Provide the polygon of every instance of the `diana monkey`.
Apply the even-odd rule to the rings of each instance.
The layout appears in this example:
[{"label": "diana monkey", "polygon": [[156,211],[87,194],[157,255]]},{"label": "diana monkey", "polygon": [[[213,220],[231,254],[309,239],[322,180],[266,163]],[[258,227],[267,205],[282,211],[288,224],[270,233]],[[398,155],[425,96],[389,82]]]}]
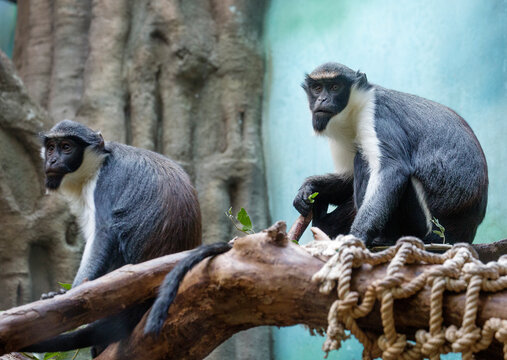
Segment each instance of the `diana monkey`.
[{"label": "diana monkey", "polygon": [[[72,287],[79,286],[84,280],[93,280],[126,264],[138,263],[167,254],[190,249],[201,244],[201,216],[197,195],[187,175],[179,165],[163,156],[153,152],[113,142],[105,142],[100,134],[81,124],[68,120],[64,120],[42,135],[45,178],[45,186],[50,191],[57,191],[66,196],[79,215],[79,221],[86,243],[78,271],[73,281]],[[92,355],[96,356],[108,344],[127,336],[152,304],[152,299],[145,303],[125,310],[118,315],[99,320],[81,329],[26,347],[25,351],[41,352],[62,351],[92,346]],[[178,266],[182,271],[171,276],[181,279],[189,267],[207,256],[213,255],[217,248],[231,248],[226,244],[214,244],[200,248]]]},{"label": "diana monkey", "polygon": [[[402,235],[416,236],[427,242],[442,241],[432,231],[432,219],[436,218],[445,228],[446,242],[472,242],[478,226],[484,218],[487,201],[488,178],[486,160],[478,140],[465,120],[450,108],[420,97],[388,89],[369,83],[365,74],[336,63],[325,63],[306,76],[302,86],[307,94],[315,132],[328,138],[336,173],[310,177],[305,180],[294,200],[294,206],[303,216],[313,211],[313,224],[331,236],[350,233],[360,238],[368,245],[391,244]],[[319,193],[312,208],[309,196],[315,192]],[[328,213],[328,204],[337,205],[336,209]]]}]

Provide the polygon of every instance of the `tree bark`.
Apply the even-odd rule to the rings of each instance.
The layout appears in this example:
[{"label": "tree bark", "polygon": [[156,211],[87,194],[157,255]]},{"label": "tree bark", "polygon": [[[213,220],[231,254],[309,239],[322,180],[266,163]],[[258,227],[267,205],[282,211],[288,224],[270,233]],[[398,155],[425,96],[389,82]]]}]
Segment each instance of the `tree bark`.
[{"label": "tree bark", "polygon": [[[19,2],[14,57],[14,63],[26,86],[29,97],[46,113],[45,120],[31,127],[27,138],[65,118],[75,119],[103,132],[105,140],[114,140],[160,152],[181,163],[196,184],[203,217],[204,239],[227,241],[235,235],[233,226],[223,213],[232,206],[235,211],[245,207],[257,228],[266,228],[269,219],[261,139],[261,113],[264,65],[262,30],[266,1],[228,0],[191,1],[163,0],[82,0],[34,0]],[[0,247],[13,259],[0,269],[0,285],[9,295],[1,299],[0,306],[6,308],[37,298],[44,291],[55,290],[58,281],[71,282],[83,246],[72,217],[60,199],[44,198],[53,213],[39,203],[42,196],[41,174],[36,156],[31,154],[32,179],[37,179],[38,184],[27,186],[32,192],[24,192],[13,176],[9,176],[9,189],[25,194],[39,215],[37,227],[54,229],[29,236],[21,232],[15,251],[9,241],[16,235],[11,232],[5,238],[0,236]],[[250,355],[236,356],[236,345],[230,344],[215,358],[248,359],[266,359],[271,357],[269,332],[264,330],[251,337],[241,334],[237,340],[237,348],[245,343],[260,344]],[[22,216],[1,216],[0,221],[9,223],[13,229],[29,228]],[[17,164],[26,164],[24,160],[14,156],[16,172],[26,172]],[[0,202],[9,197],[2,192]],[[15,139],[15,135],[8,133],[9,139]],[[16,199],[9,202],[16,204],[21,200]],[[35,274],[44,274],[40,280]]]},{"label": "tree bark", "polygon": [[[128,339],[110,346],[99,358],[103,360],[120,359],[201,359],[233,334],[252,327],[264,325],[288,326],[298,324],[305,324],[313,328],[326,328],[329,308],[337,296],[333,292],[327,296],[319,292],[319,285],[311,281],[312,276],[323,266],[325,260],[312,257],[303,249],[288,240],[284,224],[279,223],[263,232],[237,239],[229,252],[202,262],[187,275],[182,283],[176,299],[169,311],[168,319],[159,337],[144,336],[145,316]],[[136,265],[130,265],[72,290],[65,295],[10,310],[0,316],[0,352],[11,351],[108,314],[118,312],[126,306],[151,297],[165,274],[185,254],[179,253]],[[396,329],[400,332],[413,335],[416,329],[428,327],[431,289],[429,286],[411,298],[396,301],[395,312]],[[481,295],[477,321],[479,327],[492,316],[507,319],[507,311],[503,305],[507,300],[507,291]],[[362,296],[373,282],[385,278],[387,265],[376,266],[364,265],[354,270],[351,289]],[[465,305],[465,294],[446,293],[444,300],[444,325],[461,325]],[[382,325],[378,305],[371,314],[357,321],[364,330],[380,334]],[[404,278],[409,281],[432,265],[410,265],[402,268]],[[480,357],[499,358],[502,350],[497,343]]]}]

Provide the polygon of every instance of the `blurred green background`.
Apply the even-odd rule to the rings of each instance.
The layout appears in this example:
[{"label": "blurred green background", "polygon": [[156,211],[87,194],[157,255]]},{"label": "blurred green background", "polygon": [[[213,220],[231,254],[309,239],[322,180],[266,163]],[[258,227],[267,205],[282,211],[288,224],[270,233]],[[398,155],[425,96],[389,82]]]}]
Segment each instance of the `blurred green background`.
[{"label": "blurred green background", "polygon": [[17,6],[11,2],[4,0],[0,0],[0,49],[4,52],[10,57],[12,57],[13,48],[14,44],[14,39],[16,19],[17,13]]}]

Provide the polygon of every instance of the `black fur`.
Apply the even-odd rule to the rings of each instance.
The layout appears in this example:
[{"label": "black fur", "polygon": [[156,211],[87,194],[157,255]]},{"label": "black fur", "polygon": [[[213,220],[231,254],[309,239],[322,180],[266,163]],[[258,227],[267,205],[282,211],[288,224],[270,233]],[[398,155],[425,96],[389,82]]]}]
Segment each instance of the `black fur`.
[{"label": "black fur", "polygon": [[[99,161],[98,176],[93,196],[95,205],[95,233],[88,262],[83,258],[72,286],[78,286],[85,280],[93,280],[124,265],[137,263],[168,254],[194,248],[201,243],[201,218],[197,195],[187,175],[180,166],[166,157],[150,151],[112,142],[104,143],[101,135],[81,124],[67,120],[58,124],[47,133],[42,135],[44,145],[79,139],[74,145],[84,153],[84,149],[90,147],[93,151],[84,156],[96,157]],[[150,306],[153,300],[126,310],[121,314],[94,322],[86,327],[25,348],[24,351],[44,352],[53,351],[61,351],[90,346],[95,346],[95,355],[106,345],[127,336]],[[71,173],[78,174],[80,167],[76,169],[75,158],[61,157],[55,160],[63,164],[60,173],[62,177]],[[58,189],[61,181],[51,189]]]},{"label": "black fur", "polygon": [[[389,244],[404,235],[416,235],[428,242],[442,241],[429,228],[423,205],[418,198],[415,183],[420,183],[424,194],[428,210],[445,228],[446,242],[472,242],[478,226],[484,218],[486,208],[488,181],[486,161],[478,140],[464,119],[447,107],[420,97],[387,89],[368,83],[365,75],[339,64],[327,63],[314,70],[307,78],[303,87],[307,91],[315,131],[330,136],[325,127],[344,109],[343,102],[349,102],[352,88],[374,92],[374,130],[379,143],[380,156],[379,189],[366,203],[365,196],[371,172],[362,144],[356,144],[353,168],[351,174],[339,175],[334,174],[307,178],[294,200],[295,208],[303,214],[308,213],[310,206],[307,196],[313,192],[320,192],[313,207],[315,225],[320,227],[331,236],[349,232],[361,238],[368,244]],[[342,87],[345,83],[349,88],[333,95],[328,90],[335,81]],[[335,211],[329,214],[325,210],[328,204],[339,205]],[[323,103],[328,111],[324,118],[320,112]],[[318,93],[312,91],[318,84],[322,90]],[[341,142],[340,134],[334,141]],[[353,200],[354,210],[350,209]]]},{"label": "black fur", "polygon": [[166,277],[161,285],[157,298],[149,314],[145,328],[145,334],[159,334],[167,317],[168,310],[175,298],[181,282],[186,274],[196,265],[205,258],[226,252],[231,249],[231,245],[220,242],[208,245],[204,245],[192,251],[192,253],[184,259],[180,261]]}]

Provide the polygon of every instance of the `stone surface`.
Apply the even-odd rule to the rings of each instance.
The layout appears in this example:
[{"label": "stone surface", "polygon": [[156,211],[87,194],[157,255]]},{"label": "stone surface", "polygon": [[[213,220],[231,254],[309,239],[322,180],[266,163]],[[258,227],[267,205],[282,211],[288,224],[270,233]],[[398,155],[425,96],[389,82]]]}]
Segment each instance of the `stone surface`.
[{"label": "stone surface", "polygon": [[68,212],[61,198],[44,196],[43,177],[41,170],[40,147],[37,137],[38,132],[50,124],[48,114],[29,97],[20,78],[16,74],[10,61],[4,54],[0,54],[0,230],[0,288],[2,292],[0,299],[0,308],[4,309],[38,299],[41,293],[57,288],[57,281],[68,282],[72,280],[80,254],[80,244],[77,240],[77,231],[74,216]]},{"label": "stone surface", "polygon": [[[226,1],[124,0],[112,1],[35,0],[19,3],[14,58],[16,68],[27,89],[10,73],[19,85],[15,91],[2,79],[1,106],[10,109],[0,115],[0,134],[2,170],[0,177],[0,222],[4,230],[0,235],[0,288],[4,289],[1,306],[7,308],[38,297],[39,293],[56,287],[56,281],[71,281],[82,247],[73,216],[60,198],[44,196],[36,133],[65,118],[75,119],[103,132],[105,140],[114,140],[157,151],[179,161],[191,176],[198,190],[203,216],[203,240],[211,242],[228,240],[237,234],[224,212],[232,206],[235,212],[244,207],[248,212],[256,229],[266,228],[269,219],[261,139],[261,112],[264,66],[262,35],[265,1],[230,0]],[[260,329],[248,334],[241,334],[226,345],[228,356],[210,355],[211,359],[270,359],[270,330]],[[12,90],[18,98],[3,97]],[[243,349],[250,342],[251,352]]]}]

